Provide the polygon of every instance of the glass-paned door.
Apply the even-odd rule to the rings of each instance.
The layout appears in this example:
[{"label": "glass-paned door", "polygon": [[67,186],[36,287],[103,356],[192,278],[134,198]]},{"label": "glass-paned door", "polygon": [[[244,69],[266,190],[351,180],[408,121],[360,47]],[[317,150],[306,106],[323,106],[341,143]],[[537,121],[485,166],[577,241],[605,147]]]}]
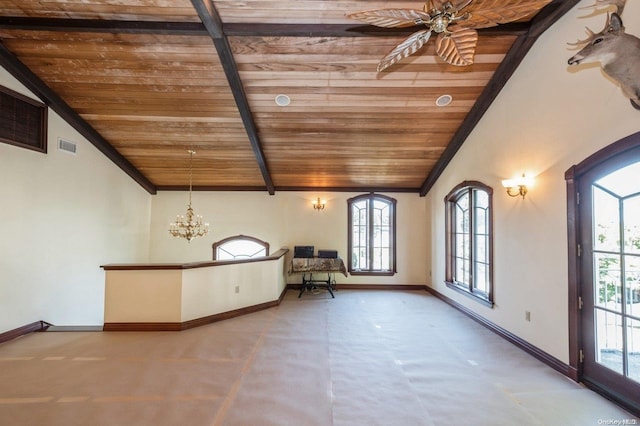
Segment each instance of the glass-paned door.
[{"label": "glass-paned door", "polygon": [[628,159],[622,163],[604,164],[593,172],[581,185],[580,193],[583,197],[580,208],[580,215],[583,221],[581,229],[583,251],[582,256],[582,295],[584,302],[582,314],[584,353],[583,375],[585,379],[601,387],[619,394],[628,395],[628,400],[640,402],[640,158],[630,163]]}]

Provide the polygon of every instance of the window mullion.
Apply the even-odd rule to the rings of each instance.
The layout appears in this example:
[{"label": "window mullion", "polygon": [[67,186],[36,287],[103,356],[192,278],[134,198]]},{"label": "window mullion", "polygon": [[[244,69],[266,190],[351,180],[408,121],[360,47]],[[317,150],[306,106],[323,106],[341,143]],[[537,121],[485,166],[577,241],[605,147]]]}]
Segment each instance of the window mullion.
[{"label": "window mullion", "polygon": [[627,346],[628,338],[627,333],[628,316],[626,273],[626,259],[625,255],[626,251],[625,242],[625,230],[624,199],[618,197],[618,217],[620,241],[619,245],[620,267],[621,308],[622,316],[621,314],[622,340],[622,350],[623,372],[625,376],[629,376],[628,355],[628,350]]},{"label": "window mullion", "polygon": [[475,205],[474,191],[470,187],[469,192],[469,208],[468,212],[469,216],[469,272],[469,291],[473,293],[474,291],[475,269],[475,258],[474,254],[475,242],[475,235],[474,231],[475,221],[474,213]]},{"label": "window mullion", "polygon": [[369,263],[368,266],[368,270],[371,271],[373,270],[374,260],[374,242],[373,235],[374,237],[373,215],[374,217],[373,208],[373,198],[369,198],[367,204],[368,208],[367,212],[368,216],[368,244],[367,242],[368,258]]}]

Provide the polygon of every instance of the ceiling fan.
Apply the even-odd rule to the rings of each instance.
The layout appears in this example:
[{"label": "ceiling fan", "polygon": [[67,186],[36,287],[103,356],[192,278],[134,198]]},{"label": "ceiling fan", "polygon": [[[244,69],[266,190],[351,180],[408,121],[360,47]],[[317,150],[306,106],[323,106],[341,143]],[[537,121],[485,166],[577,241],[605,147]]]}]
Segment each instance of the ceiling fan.
[{"label": "ceiling fan", "polygon": [[486,28],[515,21],[530,16],[552,0],[429,0],[424,4],[423,11],[408,9],[379,9],[345,14],[349,18],[376,26],[388,28],[397,28],[424,25],[426,29],[415,32],[389,52],[378,64],[377,71],[381,71],[418,51],[429,39],[433,31],[438,34],[436,41],[436,53],[447,63],[458,66],[472,65],[478,37],[476,28]]}]

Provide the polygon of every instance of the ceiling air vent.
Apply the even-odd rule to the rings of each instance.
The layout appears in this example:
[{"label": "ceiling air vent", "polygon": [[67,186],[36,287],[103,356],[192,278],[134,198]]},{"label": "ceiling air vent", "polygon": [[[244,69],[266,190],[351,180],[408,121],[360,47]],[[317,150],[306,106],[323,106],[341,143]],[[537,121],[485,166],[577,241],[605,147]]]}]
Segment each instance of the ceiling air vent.
[{"label": "ceiling air vent", "polygon": [[60,138],[59,140],[58,138],[58,149],[75,155],[77,151],[77,146],[75,143]]}]

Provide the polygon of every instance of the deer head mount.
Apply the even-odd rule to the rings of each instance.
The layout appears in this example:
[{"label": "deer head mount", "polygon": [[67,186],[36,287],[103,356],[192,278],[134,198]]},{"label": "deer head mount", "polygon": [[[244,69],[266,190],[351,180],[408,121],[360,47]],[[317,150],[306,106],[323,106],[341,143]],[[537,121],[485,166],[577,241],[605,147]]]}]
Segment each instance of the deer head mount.
[{"label": "deer head mount", "polygon": [[[600,33],[595,33],[587,27],[588,38],[569,45],[583,46],[581,50],[568,60],[568,64],[572,66],[584,63],[599,62],[602,69],[606,74],[619,84],[623,92],[630,100],[633,107],[640,110],[640,38],[626,33],[620,14],[616,12],[607,16],[606,26]],[[614,4],[617,11],[623,11],[625,0],[598,0],[594,7]]]}]

